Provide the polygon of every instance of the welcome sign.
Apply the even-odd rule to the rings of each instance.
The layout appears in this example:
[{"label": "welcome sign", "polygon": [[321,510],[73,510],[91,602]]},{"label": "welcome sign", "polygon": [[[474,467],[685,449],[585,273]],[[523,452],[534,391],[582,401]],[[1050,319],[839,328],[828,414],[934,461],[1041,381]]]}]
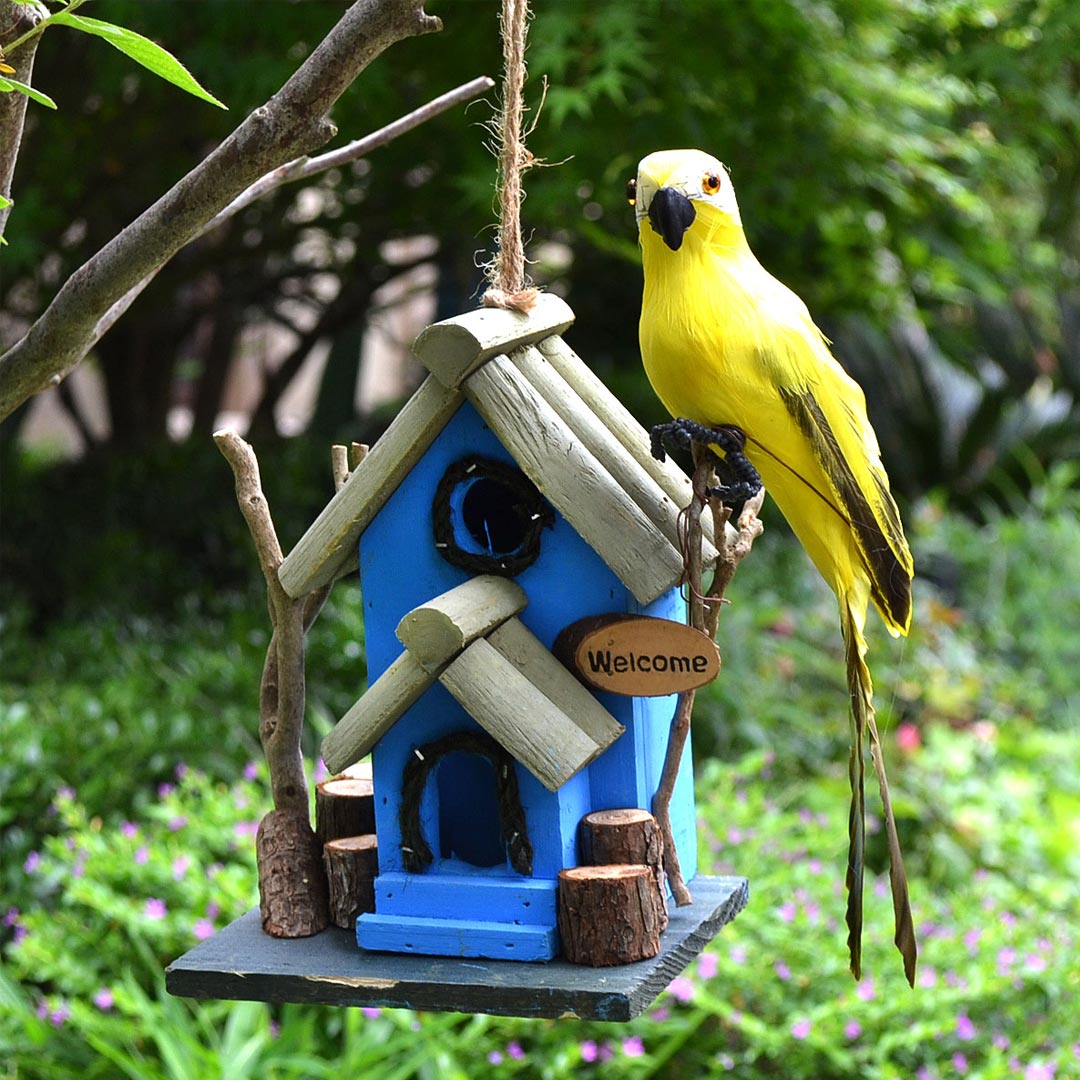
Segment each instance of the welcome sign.
[{"label": "welcome sign", "polygon": [[698,688],[712,681],[720,671],[720,656],[716,644],[705,634],[682,623],[648,616],[621,614],[592,616],[575,622],[561,632],[554,645],[554,654],[587,685],[594,689],[630,696],[661,696]]}]

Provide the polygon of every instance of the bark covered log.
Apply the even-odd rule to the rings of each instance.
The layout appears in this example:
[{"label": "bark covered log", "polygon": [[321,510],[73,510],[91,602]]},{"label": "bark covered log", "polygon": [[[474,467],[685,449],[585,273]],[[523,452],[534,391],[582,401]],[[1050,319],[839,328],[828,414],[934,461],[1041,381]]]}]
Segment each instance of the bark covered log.
[{"label": "bark covered log", "polygon": [[262,927],[268,935],[284,938],[306,937],[321,932],[329,925],[327,888],[320,847],[306,815],[290,810],[272,810],[262,819],[256,838],[256,845]]},{"label": "bark covered log", "polygon": [[[664,870],[664,840],[657,821],[648,811],[635,808],[596,811],[585,816],[579,825],[579,843],[581,862],[586,865],[597,866],[616,864],[645,864],[652,870],[661,897],[666,896],[666,876]],[[665,903],[661,913],[661,930],[665,930],[669,921]]]},{"label": "bark covered log", "polygon": [[340,777],[316,785],[315,828],[318,839],[323,844],[345,837],[354,837],[375,832],[374,789],[371,779]]},{"label": "bark covered log", "polygon": [[662,915],[665,905],[652,870],[647,865],[619,865],[580,867],[560,871],[558,890],[558,923],[565,957],[569,962],[597,967],[620,965],[654,957],[659,953]]},{"label": "bark covered log", "polygon": [[376,911],[374,885],[378,870],[377,838],[373,833],[335,839],[324,845],[323,858],[329,889],[329,917],[334,925],[347,929],[353,929],[359,913]]}]

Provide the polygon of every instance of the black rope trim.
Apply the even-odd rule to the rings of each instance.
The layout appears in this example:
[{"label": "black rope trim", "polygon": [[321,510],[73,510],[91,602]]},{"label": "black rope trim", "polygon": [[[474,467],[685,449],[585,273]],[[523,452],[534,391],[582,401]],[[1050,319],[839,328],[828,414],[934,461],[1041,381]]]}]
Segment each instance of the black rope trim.
[{"label": "black rope trim", "polygon": [[461,731],[449,734],[415,749],[403,771],[402,798],[399,810],[399,822],[402,839],[401,847],[405,869],[414,873],[424,872],[433,862],[432,851],[423,835],[420,819],[420,802],[428,776],[443,757],[455,752],[469,752],[482,755],[490,761],[496,773],[496,792],[502,837],[513,869],[524,876],[532,876],[533,847],[529,837],[513,758],[493,737],[481,731]]},{"label": "black rope trim", "polygon": [[656,425],[650,430],[650,445],[652,456],[663,463],[667,451],[689,450],[693,441],[708,446],[719,446],[724,452],[724,458],[714,456],[716,463],[716,470],[723,482],[720,487],[708,489],[708,495],[717,497],[728,506],[738,506],[757,494],[763,485],[758,472],[746,457],[744,451],[746,440],[745,434],[739,428],[729,425],[712,428],[680,417],[670,422]]},{"label": "black rope trim", "polygon": [[[432,518],[435,546],[442,557],[451,564],[472,574],[486,573],[509,577],[515,576],[534,563],[540,553],[540,537],[543,529],[553,527],[555,519],[553,509],[532,482],[517,468],[496,460],[476,455],[470,455],[449,466],[439,482],[432,505]],[[464,550],[457,542],[450,496],[458,485],[469,479],[486,479],[499,484],[513,494],[508,510],[522,523],[522,540],[514,551],[492,555]]]}]

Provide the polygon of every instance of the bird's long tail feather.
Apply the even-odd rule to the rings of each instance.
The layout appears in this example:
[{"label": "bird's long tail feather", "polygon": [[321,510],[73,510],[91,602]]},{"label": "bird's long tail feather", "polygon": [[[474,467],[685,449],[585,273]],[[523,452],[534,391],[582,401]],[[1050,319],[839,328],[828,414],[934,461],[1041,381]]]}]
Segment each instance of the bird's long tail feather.
[{"label": "bird's long tail feather", "polygon": [[848,941],[852,974],[861,978],[861,942],[863,918],[863,888],[865,843],[864,742],[868,736],[873,764],[879,782],[890,861],[890,880],[894,910],[895,930],[894,941],[903,958],[905,974],[910,985],[914,986],[917,951],[905,871],[891,801],[881,744],[875,718],[871,675],[865,660],[866,644],[863,632],[867,604],[848,596],[840,596],[840,606],[852,719],[852,743],[849,767],[852,797],[849,819],[849,860],[847,873],[848,903],[847,911]]}]

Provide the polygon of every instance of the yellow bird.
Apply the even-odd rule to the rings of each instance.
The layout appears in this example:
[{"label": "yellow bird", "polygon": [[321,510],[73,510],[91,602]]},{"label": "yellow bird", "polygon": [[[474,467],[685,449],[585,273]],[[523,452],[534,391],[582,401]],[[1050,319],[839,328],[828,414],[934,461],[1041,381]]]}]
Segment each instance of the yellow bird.
[{"label": "yellow bird", "polygon": [[719,159],[698,150],[669,150],[645,156],[627,190],[636,211],[645,275],[639,339],[645,370],[657,395],[674,418],[685,418],[709,428],[735,427],[745,434],[745,454],[827,583],[837,595],[844,641],[852,720],[847,926],[851,971],[860,978],[864,847],[864,739],[867,734],[882,798],[889,850],[896,941],[909,983],[914,984],[917,950],[905,876],[874,713],[864,631],[868,604],[872,600],[892,635],[906,634],[910,626],[913,564],[860,388],[833,357],[801,298],[765,271],[748,246],[731,180]]}]

